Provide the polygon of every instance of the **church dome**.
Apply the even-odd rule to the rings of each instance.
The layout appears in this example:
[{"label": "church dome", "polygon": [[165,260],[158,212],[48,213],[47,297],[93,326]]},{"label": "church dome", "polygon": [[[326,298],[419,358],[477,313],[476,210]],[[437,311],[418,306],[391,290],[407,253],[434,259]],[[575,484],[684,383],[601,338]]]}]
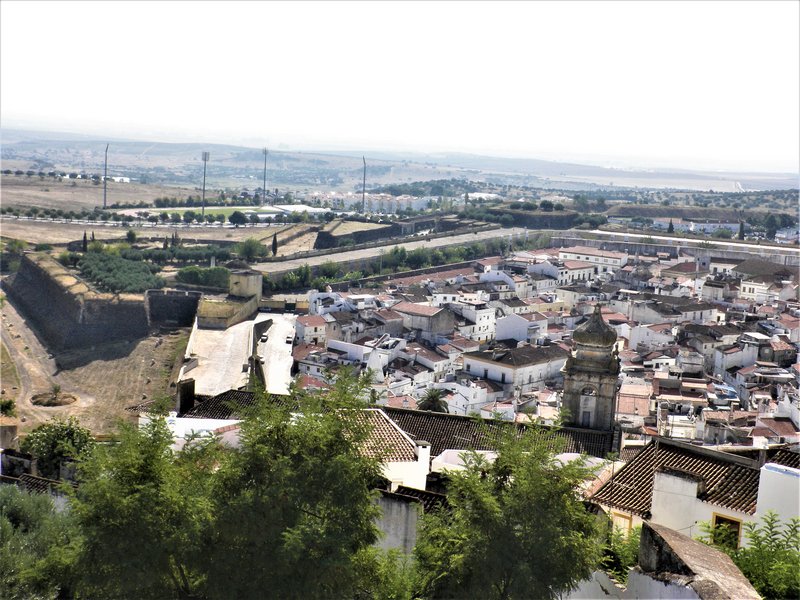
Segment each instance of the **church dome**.
[{"label": "church dome", "polygon": [[601,306],[597,304],[594,311],[588,320],[576,328],[573,333],[573,339],[576,344],[588,346],[603,347],[610,347],[617,341],[617,335],[614,329],[607,324],[602,317],[601,312]]}]

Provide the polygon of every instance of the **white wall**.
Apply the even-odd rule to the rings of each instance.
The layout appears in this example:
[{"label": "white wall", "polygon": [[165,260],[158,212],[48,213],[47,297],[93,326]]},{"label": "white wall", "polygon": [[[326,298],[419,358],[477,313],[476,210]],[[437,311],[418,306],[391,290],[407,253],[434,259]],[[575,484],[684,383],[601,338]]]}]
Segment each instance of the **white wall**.
[{"label": "white wall", "polygon": [[702,533],[699,524],[702,520],[711,522],[715,514],[743,522],[754,521],[754,516],[702,501],[697,498],[697,482],[689,479],[662,472],[656,472],[654,477],[651,508],[651,522],[665,526],[691,537],[696,537]]},{"label": "white wall", "polygon": [[776,512],[784,524],[794,517],[800,516],[800,479],[800,470],[770,463],[766,463],[760,470],[760,477],[756,516],[758,521],[770,510]]}]

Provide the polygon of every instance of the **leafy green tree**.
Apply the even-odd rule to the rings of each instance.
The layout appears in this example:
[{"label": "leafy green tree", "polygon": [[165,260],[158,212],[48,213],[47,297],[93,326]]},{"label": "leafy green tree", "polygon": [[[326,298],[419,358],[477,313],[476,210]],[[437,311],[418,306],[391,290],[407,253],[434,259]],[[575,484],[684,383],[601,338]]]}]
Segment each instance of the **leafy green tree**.
[{"label": "leafy green tree", "polygon": [[406,262],[411,269],[419,269],[429,265],[430,263],[430,254],[428,250],[424,248],[417,248],[407,253]]},{"label": "leafy green tree", "polygon": [[626,584],[630,569],[638,564],[638,557],[641,535],[641,526],[632,528],[628,533],[616,527],[611,530],[602,561],[602,567],[621,583]]},{"label": "leafy green tree", "polygon": [[673,221],[674,220],[670,219],[667,230],[667,233],[674,233],[674,226]]},{"label": "leafy green tree", "polygon": [[589,210],[589,203],[586,197],[580,194],[576,194],[573,199],[573,207],[576,212],[583,214],[587,213]]},{"label": "leafy green tree", "polygon": [[[21,443],[21,450],[36,457],[39,471],[44,478],[58,479],[60,463],[65,459],[81,459],[87,457],[95,446],[89,430],[81,426],[78,420],[73,416],[65,420],[56,418],[33,429]],[[52,393],[60,393],[60,389],[54,389]]]},{"label": "leafy green tree", "polygon": [[257,213],[254,212],[249,215],[249,222],[254,225],[260,224],[260,219]]},{"label": "leafy green tree", "polygon": [[544,200],[539,203],[539,208],[544,211],[549,212],[553,211],[554,209],[554,203],[548,200]]},{"label": "leafy green tree", "polygon": [[764,224],[766,231],[766,235],[767,239],[773,240],[777,231],[779,227],[779,221],[774,213],[770,213],[765,220]]},{"label": "leafy green tree", "polygon": [[219,459],[219,447],[214,438],[189,440],[178,453],[172,449],[173,437],[164,419],[156,417],[141,428],[127,424],[122,424],[116,444],[99,448],[79,469],[81,482],[72,499],[72,510],[84,536],[77,562],[80,575],[79,590],[82,597],[125,598],[193,598],[203,579],[197,567],[203,537],[213,516],[210,488],[213,480],[213,471]]},{"label": "leafy green tree", "polygon": [[272,241],[272,255],[276,257],[278,250],[278,245],[277,234],[276,232],[273,236]]},{"label": "leafy green tree", "polygon": [[135,231],[131,229],[129,229],[126,234],[126,241],[131,244],[135,243],[137,239],[137,235]]},{"label": "leafy green tree", "polygon": [[260,598],[266,593],[275,598],[352,598],[363,583],[371,545],[378,539],[374,520],[378,512],[371,490],[381,474],[378,456],[366,444],[369,428],[360,409],[370,384],[366,378],[339,377],[330,391],[321,395],[307,395],[294,391],[295,408],[262,400],[240,428],[240,450],[229,454],[219,470],[213,495],[215,520],[205,553],[206,593],[209,598]]},{"label": "leafy green tree", "polygon": [[334,262],[329,260],[320,265],[317,270],[319,276],[325,278],[332,279],[338,276],[340,271],[340,268],[338,264]]},{"label": "leafy green tree", "polygon": [[731,239],[733,236],[732,232],[726,228],[719,228],[713,232],[712,236],[722,239]]},{"label": "leafy green tree", "polygon": [[737,239],[742,240],[746,239],[745,238],[745,228],[744,221],[740,221],[739,224]]},{"label": "leafy green tree", "polygon": [[515,438],[513,430],[508,431],[500,441],[496,460],[490,464],[478,453],[465,453],[466,470],[452,474],[447,496],[450,509],[424,515],[415,553],[416,563],[419,574],[419,594],[425,598],[482,598],[486,599],[555,598],[589,575],[599,562],[601,547],[595,518],[587,512],[577,492],[577,487],[590,476],[582,461],[562,462],[552,452],[559,445],[554,433],[531,428]]},{"label": "leafy green tree", "polygon": [[240,211],[234,211],[228,218],[229,222],[235,226],[244,225],[247,221],[247,217]]},{"label": "leafy green tree", "polygon": [[74,556],[79,540],[79,532],[69,511],[56,511],[51,496],[43,494],[30,494],[12,485],[1,485],[0,490],[0,598],[11,600],[27,600],[33,598],[72,598],[75,582]]},{"label": "leafy green tree", "polygon": [[447,402],[443,396],[443,390],[439,389],[431,388],[428,389],[418,405],[418,409],[421,410],[434,412],[449,413],[449,408]]},{"label": "leafy green tree", "polygon": [[257,238],[248,238],[236,246],[236,253],[247,262],[252,262],[257,257],[266,255],[266,249]]},{"label": "leafy green tree", "polygon": [[774,600],[800,597],[800,519],[794,517],[787,523],[782,523],[776,513],[769,511],[762,519],[761,523],[744,523],[744,535],[747,540],[747,546],[739,547],[736,536],[725,524],[713,528],[707,523],[701,524],[704,534],[699,540],[716,547],[728,554],[757,591],[767,600]]},{"label": "leafy green tree", "polygon": [[88,242],[87,235],[86,231],[84,231],[82,241],[82,250],[84,253],[87,252],[88,246]]}]

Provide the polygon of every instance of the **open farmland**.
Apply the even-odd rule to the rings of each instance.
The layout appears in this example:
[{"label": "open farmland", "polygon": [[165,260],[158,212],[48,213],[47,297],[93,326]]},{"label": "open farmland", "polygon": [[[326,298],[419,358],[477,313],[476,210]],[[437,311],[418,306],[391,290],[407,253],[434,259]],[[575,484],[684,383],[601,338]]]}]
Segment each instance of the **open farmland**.
[{"label": "open farmland", "polygon": [[[73,211],[84,209],[90,210],[103,205],[103,185],[94,183],[87,179],[72,179],[64,178],[60,181],[51,177],[4,175],[0,180],[0,189],[2,189],[2,203],[4,207],[31,208],[29,207],[60,209]],[[152,203],[156,197],[166,196],[182,199],[198,193],[193,189],[158,185],[150,185],[134,183],[119,183],[107,181],[107,206],[117,203],[122,204]]]},{"label": "open farmland", "polygon": [[96,223],[66,223],[55,221],[19,219],[4,217],[0,222],[0,232],[4,238],[20,239],[32,244],[41,243],[62,244],[81,239],[84,231],[95,232],[97,238],[105,240],[114,239],[124,240],[127,229],[132,229],[140,236],[148,237],[155,236],[160,237],[169,236],[174,230],[182,239],[195,239],[209,242],[214,240],[238,242],[249,237],[256,237],[265,240],[278,231],[279,238],[287,231],[295,227],[307,227],[303,225],[258,226],[224,227],[219,225],[207,226],[187,226],[183,224],[165,226],[148,224],[128,226]]}]

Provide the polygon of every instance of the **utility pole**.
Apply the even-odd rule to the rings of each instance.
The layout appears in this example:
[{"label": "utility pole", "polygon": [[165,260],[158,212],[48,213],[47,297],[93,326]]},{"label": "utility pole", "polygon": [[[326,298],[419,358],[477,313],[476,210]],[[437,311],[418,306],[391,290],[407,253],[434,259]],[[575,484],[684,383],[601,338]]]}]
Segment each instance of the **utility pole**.
[{"label": "utility pole", "polygon": [[103,188],[103,209],[106,209],[107,205],[107,164],[108,152],[109,144],[107,143],[105,150],[104,174],[103,183],[104,187]]},{"label": "utility pole", "polygon": [[205,150],[202,154],[202,160],[204,164],[203,177],[202,197],[202,201],[201,216],[204,221],[205,197],[206,175],[206,169],[207,163],[210,157],[210,153]]},{"label": "utility pole", "polygon": [[365,193],[366,171],[366,163],[365,158],[366,157],[362,156],[363,164],[363,170],[362,193],[362,204],[361,211],[363,215],[365,212]]},{"label": "utility pole", "polygon": [[266,176],[267,162],[268,150],[266,147],[263,149],[264,161],[263,177],[262,190],[262,199],[261,204],[263,205],[265,203],[267,190],[266,187]]}]

